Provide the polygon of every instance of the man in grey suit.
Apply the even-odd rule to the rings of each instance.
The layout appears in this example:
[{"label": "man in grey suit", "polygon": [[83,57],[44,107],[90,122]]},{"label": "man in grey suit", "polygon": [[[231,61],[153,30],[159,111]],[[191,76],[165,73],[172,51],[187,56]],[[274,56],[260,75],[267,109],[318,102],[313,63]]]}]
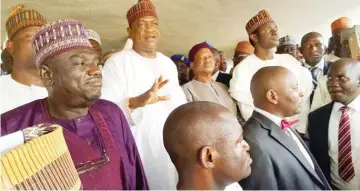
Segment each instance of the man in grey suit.
[{"label": "man in grey suit", "polygon": [[289,122],[284,119],[299,113],[303,96],[301,92],[298,88],[296,77],[288,69],[277,66],[275,67],[266,67],[259,70],[253,77],[251,83],[251,91],[254,101],[255,109],[251,117],[244,126],[244,136],[250,147],[251,148],[249,152],[253,160],[252,167],[252,172],[249,177],[239,182],[243,189],[260,190],[327,190],[331,189],[318,165],[304,143],[296,132],[289,127],[295,122]]}]

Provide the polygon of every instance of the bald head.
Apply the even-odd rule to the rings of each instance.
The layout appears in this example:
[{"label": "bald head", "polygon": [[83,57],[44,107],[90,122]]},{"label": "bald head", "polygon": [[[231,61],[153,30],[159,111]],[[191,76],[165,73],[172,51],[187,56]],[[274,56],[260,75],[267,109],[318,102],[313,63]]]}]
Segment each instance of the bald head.
[{"label": "bald head", "polygon": [[354,59],[346,58],[338,60],[331,65],[328,74],[328,84],[327,82],[329,92],[331,97],[333,101],[342,103],[342,104],[346,105],[352,102],[360,93],[360,61]]},{"label": "bald head", "polygon": [[[208,145],[215,145],[221,142],[224,137],[235,129],[240,132],[242,130],[235,117],[228,109],[218,104],[209,102],[193,102],[186,104],[179,107],[172,112],[167,119],[163,131],[165,147],[174,163],[177,163],[177,159],[196,159],[196,151],[202,147]],[[229,124],[233,124],[235,126],[230,126]]]},{"label": "bald head", "polygon": [[268,90],[272,90],[276,91],[280,89],[282,84],[284,84],[285,81],[290,71],[287,69],[283,67],[277,66],[274,66],[270,67],[266,67],[262,68],[256,72],[252,78],[251,83],[251,88],[250,86],[251,91],[254,101],[255,106],[257,106],[256,103],[265,102],[267,102],[266,95],[268,91]]},{"label": "bald head", "polygon": [[246,177],[250,174],[251,170],[250,166],[251,162],[250,155],[246,152],[250,149],[242,136],[242,129],[235,116],[226,108],[221,105],[210,102],[192,102],[183,105],[174,110],[166,120],[163,132],[164,145],[179,174],[179,184],[188,184],[186,185],[178,185],[181,189],[194,190],[201,189],[199,190],[214,189],[219,190],[230,184],[238,181]]},{"label": "bald head", "polygon": [[294,115],[300,112],[301,102],[303,100],[299,99],[304,95],[298,90],[298,84],[297,80],[295,76],[292,72],[285,68],[280,66],[263,67],[255,73],[251,81],[251,91],[254,102],[254,106],[261,109],[273,114],[276,114],[280,117],[289,117]]}]

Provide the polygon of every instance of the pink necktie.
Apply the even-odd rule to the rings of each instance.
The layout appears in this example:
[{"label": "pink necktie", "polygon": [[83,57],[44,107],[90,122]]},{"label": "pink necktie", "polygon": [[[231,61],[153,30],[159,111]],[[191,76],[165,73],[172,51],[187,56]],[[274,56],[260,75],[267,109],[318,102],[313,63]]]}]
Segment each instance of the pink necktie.
[{"label": "pink necktie", "polygon": [[338,135],[338,167],[340,177],[345,181],[348,182],[355,176],[355,173],[352,160],[351,141],[350,120],[348,113],[349,108],[345,106],[339,109],[342,111],[342,115],[340,121]]},{"label": "pink necktie", "polygon": [[290,121],[282,120],[281,123],[281,129],[285,131],[285,130],[289,128],[294,124],[298,122],[300,120]]}]

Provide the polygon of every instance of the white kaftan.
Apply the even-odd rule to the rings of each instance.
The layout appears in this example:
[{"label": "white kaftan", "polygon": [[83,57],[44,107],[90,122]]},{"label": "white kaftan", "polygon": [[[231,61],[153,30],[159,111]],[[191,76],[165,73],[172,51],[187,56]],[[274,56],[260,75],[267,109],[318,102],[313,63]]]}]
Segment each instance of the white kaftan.
[{"label": "white kaftan", "polygon": [[[103,69],[103,81],[102,98],[116,103],[124,112],[131,126],[131,130],[135,139],[137,146],[149,184],[151,189],[176,189],[176,186],[178,178],[176,170],[170,159],[170,158],[163,145],[163,126],[169,114],[177,107],[187,102],[186,98],[178,82],[178,75],[176,66],[171,59],[158,52],[155,58],[147,58],[143,57],[131,49],[122,51],[117,53],[107,60]],[[138,108],[131,112],[127,106],[127,99],[139,95],[151,88],[156,79],[162,75],[164,79],[169,79],[169,83],[159,90],[159,95],[165,96],[166,95],[170,97],[169,101],[164,101]]]}]

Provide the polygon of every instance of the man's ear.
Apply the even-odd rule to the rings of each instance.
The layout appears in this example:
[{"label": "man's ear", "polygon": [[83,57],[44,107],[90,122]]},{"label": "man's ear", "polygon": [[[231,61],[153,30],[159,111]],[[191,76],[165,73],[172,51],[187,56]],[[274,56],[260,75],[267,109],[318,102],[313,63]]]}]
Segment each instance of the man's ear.
[{"label": "man's ear", "polygon": [[6,48],[11,55],[13,55],[14,51],[14,42],[10,40],[7,40],[6,43]]},{"label": "man's ear", "polygon": [[128,38],[132,39],[131,38],[132,34],[132,30],[131,27],[129,27],[127,28]]},{"label": "man's ear", "polygon": [[[303,54],[303,49],[304,48],[300,47],[298,48],[300,53]],[[326,50],[325,48],[324,50]]]},{"label": "man's ear", "polygon": [[252,34],[248,37],[255,43],[256,42],[258,42],[258,38],[256,34]]},{"label": "man's ear", "polygon": [[53,75],[53,69],[48,66],[49,65],[43,64],[41,65],[40,65],[39,69],[39,73],[41,78],[43,82],[46,87],[51,86],[54,84]]},{"label": "man's ear", "polygon": [[194,62],[190,62],[190,69],[193,70],[194,66]]},{"label": "man's ear", "polygon": [[201,148],[198,156],[198,160],[203,167],[208,169],[210,168],[214,168],[215,166],[215,160],[216,156],[215,151],[212,147],[208,146],[205,146]]},{"label": "man's ear", "polygon": [[275,93],[275,91],[271,89],[266,92],[266,97],[268,101],[276,105],[277,103],[278,105],[278,95],[276,91]]}]

